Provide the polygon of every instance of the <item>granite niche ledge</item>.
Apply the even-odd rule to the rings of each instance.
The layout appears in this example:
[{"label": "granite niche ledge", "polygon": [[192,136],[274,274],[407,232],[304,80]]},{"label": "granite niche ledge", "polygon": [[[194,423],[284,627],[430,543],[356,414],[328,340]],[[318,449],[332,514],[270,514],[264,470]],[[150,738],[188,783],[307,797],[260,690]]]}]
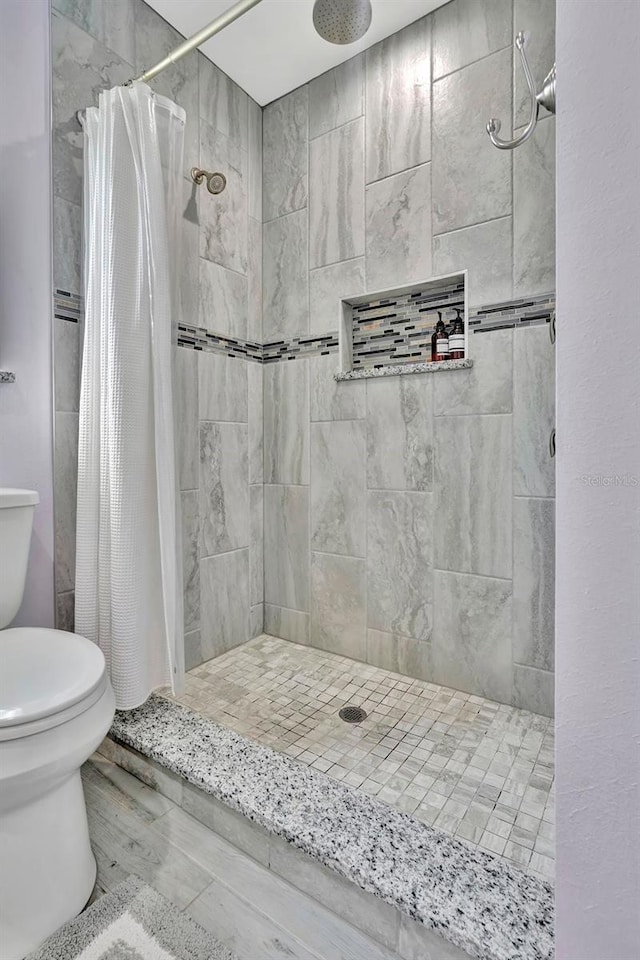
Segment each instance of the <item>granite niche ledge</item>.
[{"label": "granite niche ledge", "polygon": [[550,960],[553,956],[553,886],[491,855],[471,848],[451,836],[299,762],[256,743],[172,701],[153,695],[143,706],[131,711],[117,713],[109,737],[117,742],[134,749],[365,890],[388,903],[470,955],[485,960]]},{"label": "granite niche ledge", "polygon": [[0,383],[15,383],[15,375],[13,372],[0,370]]},{"label": "granite niche ledge", "polygon": [[454,370],[468,369],[473,366],[473,359],[460,359],[455,360],[407,364],[387,365],[379,367],[356,369],[335,374],[334,379],[339,382],[374,378],[428,373],[430,374]]}]

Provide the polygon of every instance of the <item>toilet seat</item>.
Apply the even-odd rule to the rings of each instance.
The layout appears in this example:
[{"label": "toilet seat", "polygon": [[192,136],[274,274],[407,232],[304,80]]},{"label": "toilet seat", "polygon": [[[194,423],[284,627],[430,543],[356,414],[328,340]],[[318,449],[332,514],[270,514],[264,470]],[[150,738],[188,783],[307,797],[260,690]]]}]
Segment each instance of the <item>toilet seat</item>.
[{"label": "toilet seat", "polygon": [[105,661],[101,650],[93,643],[82,636],[52,629],[26,627],[9,629],[0,632],[0,742],[25,737],[62,724],[90,708],[103,695],[108,683]]}]

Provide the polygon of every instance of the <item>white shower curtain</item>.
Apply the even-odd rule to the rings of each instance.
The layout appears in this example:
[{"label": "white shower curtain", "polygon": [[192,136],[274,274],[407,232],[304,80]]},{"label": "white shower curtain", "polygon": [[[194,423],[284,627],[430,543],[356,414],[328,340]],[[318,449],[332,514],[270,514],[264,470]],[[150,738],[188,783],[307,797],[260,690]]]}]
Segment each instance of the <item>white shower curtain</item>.
[{"label": "white shower curtain", "polygon": [[173,324],[178,318],[177,274],[185,112],[172,102],[154,94],[146,84],[136,83],[101,93],[98,108],[89,108],[84,121],[85,321],[79,424],[75,630],[98,644],[105,654],[119,710],[140,705],[156,687],[167,685],[179,693],[184,673],[182,576],[172,388]]}]

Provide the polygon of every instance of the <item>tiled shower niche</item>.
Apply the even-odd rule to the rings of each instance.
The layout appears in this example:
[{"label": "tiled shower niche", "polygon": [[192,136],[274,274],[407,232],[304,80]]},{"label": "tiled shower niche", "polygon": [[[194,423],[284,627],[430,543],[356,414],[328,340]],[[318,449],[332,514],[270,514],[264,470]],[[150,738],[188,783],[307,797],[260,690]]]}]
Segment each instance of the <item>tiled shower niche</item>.
[{"label": "tiled shower niche", "polygon": [[341,373],[346,373],[431,362],[431,338],[440,314],[448,327],[460,310],[465,330],[465,357],[468,356],[467,332],[468,328],[467,275],[465,271],[398,288],[342,299],[340,306],[340,337]]}]

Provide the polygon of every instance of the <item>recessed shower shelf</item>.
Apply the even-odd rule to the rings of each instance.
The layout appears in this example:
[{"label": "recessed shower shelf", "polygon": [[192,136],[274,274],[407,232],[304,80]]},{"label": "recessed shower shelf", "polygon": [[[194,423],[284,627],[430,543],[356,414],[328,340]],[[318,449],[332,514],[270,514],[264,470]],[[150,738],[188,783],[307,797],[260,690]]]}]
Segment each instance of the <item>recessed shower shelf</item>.
[{"label": "recessed shower shelf", "polygon": [[468,359],[456,359],[458,360],[392,365],[370,368],[364,368],[335,374],[335,381],[346,381],[393,376],[429,373],[433,373],[471,368],[474,360]]},{"label": "recessed shower shelf", "polygon": [[[466,368],[471,366],[468,356],[468,294],[467,271],[435,277],[407,285],[341,299],[339,303],[339,335],[340,365],[336,380],[352,380]],[[432,335],[439,319],[455,326],[457,359],[432,362]]]},{"label": "recessed shower shelf", "polygon": [[0,383],[15,383],[15,375],[13,372],[0,370]]}]

